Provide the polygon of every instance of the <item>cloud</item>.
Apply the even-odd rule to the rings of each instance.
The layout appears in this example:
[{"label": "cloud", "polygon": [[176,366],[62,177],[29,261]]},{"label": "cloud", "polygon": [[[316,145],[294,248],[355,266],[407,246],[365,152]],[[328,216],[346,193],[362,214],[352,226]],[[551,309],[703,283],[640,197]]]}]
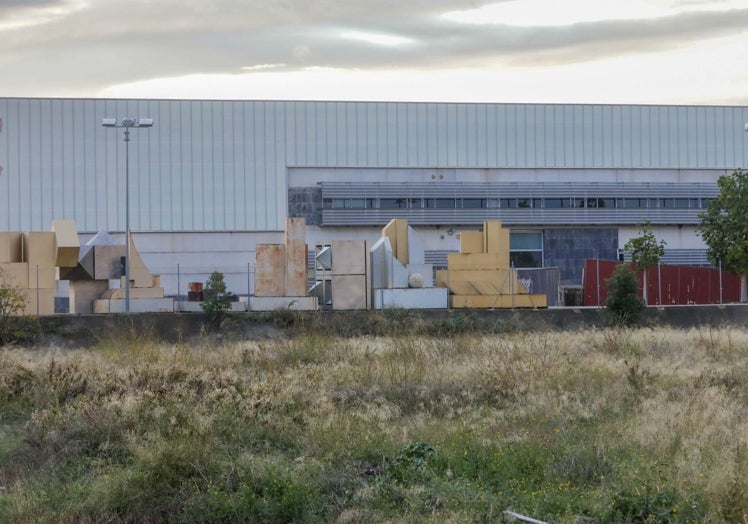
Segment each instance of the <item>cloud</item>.
[{"label": "cloud", "polygon": [[[378,0],[374,6],[370,0],[250,0],[242,1],[164,0],[116,2],[74,0],[1,0],[0,5],[0,64],[3,69],[2,94],[9,96],[96,93],[110,85],[195,74],[210,75],[262,74],[270,64],[274,71],[307,71],[315,67],[343,70],[418,71],[507,66],[516,68],[583,63],[640,53],[644,54],[687,46],[693,42],[742,33],[748,25],[748,3],[731,0],[689,3],[690,8],[671,11],[676,14],[643,20],[627,19],[599,20],[540,28],[506,23],[471,24],[444,17],[445,13],[474,9],[488,4],[474,0]],[[31,12],[47,14],[42,23],[18,29],[6,24],[23,19]],[[745,8],[725,9],[737,5]]]}]

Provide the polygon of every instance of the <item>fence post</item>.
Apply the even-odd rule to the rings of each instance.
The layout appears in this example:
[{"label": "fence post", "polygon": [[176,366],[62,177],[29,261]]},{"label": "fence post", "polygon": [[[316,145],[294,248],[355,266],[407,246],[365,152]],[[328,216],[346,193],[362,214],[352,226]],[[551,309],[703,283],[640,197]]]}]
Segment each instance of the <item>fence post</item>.
[{"label": "fence post", "polygon": [[719,279],[719,301],[720,305],[723,304],[723,288],[722,275],[721,260],[718,261]]}]

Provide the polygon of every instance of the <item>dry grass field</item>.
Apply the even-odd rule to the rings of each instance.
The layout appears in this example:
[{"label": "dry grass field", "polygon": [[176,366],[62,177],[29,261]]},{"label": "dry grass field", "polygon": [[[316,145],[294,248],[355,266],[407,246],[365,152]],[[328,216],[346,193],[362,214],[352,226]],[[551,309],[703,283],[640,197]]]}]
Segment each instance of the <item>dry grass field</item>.
[{"label": "dry grass field", "polygon": [[135,333],[115,339],[104,338],[88,349],[8,348],[0,350],[0,522],[502,522],[505,509],[548,522],[748,522],[748,330],[706,327],[688,330],[663,329],[512,332],[501,334],[458,333],[438,337],[401,333],[385,336],[341,337],[317,332],[259,339],[221,341],[209,336],[189,343],[166,344]]}]

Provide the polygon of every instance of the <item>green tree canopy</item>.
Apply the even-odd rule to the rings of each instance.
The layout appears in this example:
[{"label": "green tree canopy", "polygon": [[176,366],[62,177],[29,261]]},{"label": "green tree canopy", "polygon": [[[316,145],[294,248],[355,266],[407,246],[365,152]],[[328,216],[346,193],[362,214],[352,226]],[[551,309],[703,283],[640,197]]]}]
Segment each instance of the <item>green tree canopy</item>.
[{"label": "green tree canopy", "polygon": [[717,197],[710,201],[705,211],[699,214],[700,222],[699,233],[704,240],[708,249],[707,254],[710,262],[714,265],[741,276],[741,302],[748,302],[748,295],[746,287],[746,275],[748,271],[748,171],[737,170],[731,174],[719,177],[717,183],[720,191]]},{"label": "green tree canopy", "polygon": [[648,303],[647,282],[647,270],[657,265],[664,254],[666,242],[663,239],[658,242],[652,230],[650,221],[646,221],[638,224],[639,232],[639,236],[632,238],[624,245],[624,249],[631,252],[632,261],[643,274],[643,294],[645,303]]}]

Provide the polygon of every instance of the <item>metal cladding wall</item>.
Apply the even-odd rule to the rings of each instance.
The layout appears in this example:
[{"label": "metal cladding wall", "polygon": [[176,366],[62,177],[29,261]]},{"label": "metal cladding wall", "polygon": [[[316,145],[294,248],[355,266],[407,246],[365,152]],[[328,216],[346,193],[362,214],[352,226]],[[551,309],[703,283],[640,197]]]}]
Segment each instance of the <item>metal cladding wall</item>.
[{"label": "metal cladding wall", "polygon": [[[740,298],[740,276],[711,268],[661,265],[649,269],[647,273],[648,305],[669,305],[714,304],[725,303],[738,302]],[[584,272],[583,281],[585,306],[603,306],[607,296],[607,288],[605,281],[611,277],[618,263],[604,260],[586,259],[584,263]],[[641,289],[643,281],[641,272],[636,272],[639,283],[639,296],[642,296]]]},{"label": "metal cladding wall", "polygon": [[131,227],[137,231],[282,231],[287,207],[287,167],[418,168],[469,168],[732,169],[748,165],[748,140],[742,126],[748,119],[748,107],[577,105],[226,101],[206,101],[0,98],[0,167],[0,230],[47,230],[53,218],[75,218],[80,231],[124,230],[125,148],[122,131],[101,127],[101,118],[130,116],[154,118],[154,128],[133,130],[130,143]]}]

